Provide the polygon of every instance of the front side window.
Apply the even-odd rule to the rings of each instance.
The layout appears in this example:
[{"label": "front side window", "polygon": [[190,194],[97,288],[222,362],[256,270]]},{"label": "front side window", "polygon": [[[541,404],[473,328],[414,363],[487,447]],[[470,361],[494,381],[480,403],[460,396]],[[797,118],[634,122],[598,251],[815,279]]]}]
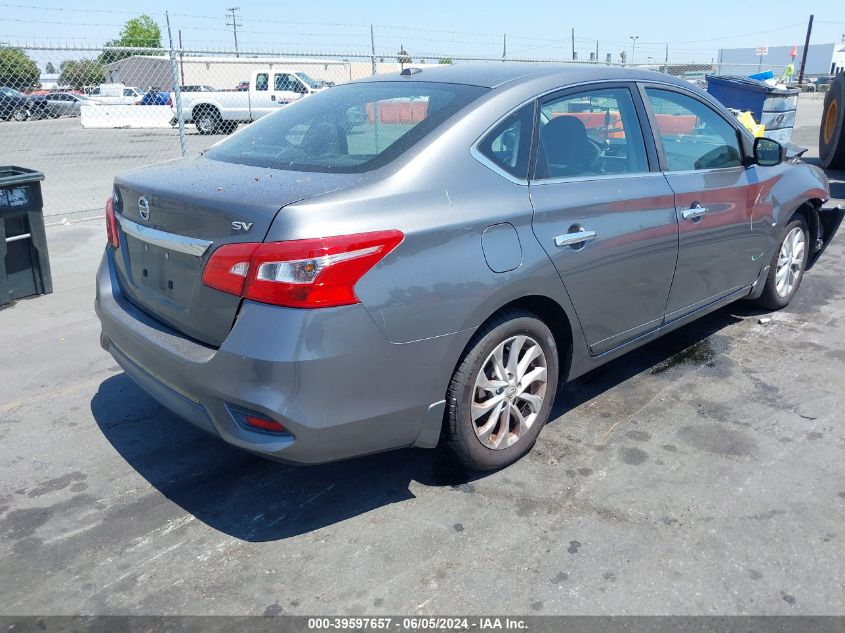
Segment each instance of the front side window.
[{"label": "front side window", "polygon": [[644,140],[631,93],[627,88],[600,88],[550,99],[542,104],[539,119],[537,162],[535,172],[535,179],[598,176],[647,172],[649,170]]},{"label": "front side window", "polygon": [[486,135],[477,147],[479,152],[483,155],[495,166],[520,179],[525,179],[527,176],[534,116],[534,103],[530,103],[509,116]]},{"label": "front side window", "polygon": [[267,73],[260,73],[256,75],[255,86],[256,91],[267,91],[269,84],[269,77]]},{"label": "front side window", "polygon": [[357,173],[383,166],[407,151],[448,118],[489,90],[475,86],[443,83],[378,81],[369,83],[348,84],[317,93],[261,118],[242,131],[207,150],[204,155],[211,159],[269,168],[302,171]]},{"label": "front side window", "polygon": [[276,74],[274,78],[274,87],[276,91],[300,92],[303,91],[301,83],[292,75],[286,73],[284,74]]},{"label": "front side window", "polygon": [[737,167],[743,164],[737,130],[708,105],[689,96],[673,91],[654,88],[645,88],[654,115],[658,134],[662,144],[668,171],[687,171]]}]

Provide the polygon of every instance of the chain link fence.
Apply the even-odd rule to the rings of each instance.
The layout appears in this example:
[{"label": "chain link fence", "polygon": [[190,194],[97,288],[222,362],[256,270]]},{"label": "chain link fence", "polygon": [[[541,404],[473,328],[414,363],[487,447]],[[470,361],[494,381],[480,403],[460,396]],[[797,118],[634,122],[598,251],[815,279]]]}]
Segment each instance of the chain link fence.
[{"label": "chain link fence", "polygon": [[[503,63],[502,58],[418,54],[414,59],[393,56],[208,50],[28,46],[0,49],[0,159],[0,165],[18,165],[42,171],[47,176],[43,184],[45,214],[51,222],[99,216],[115,175],[133,168],[202,151],[236,129],[291,102],[338,84],[379,73],[397,73],[406,65],[423,68],[442,64]],[[717,64],[638,63],[637,67],[663,72],[703,85],[706,75],[719,72]],[[382,107],[378,116],[400,122],[415,115],[413,104],[397,104],[392,108]],[[546,59],[509,59],[505,62],[566,63],[617,65],[607,62]]]}]

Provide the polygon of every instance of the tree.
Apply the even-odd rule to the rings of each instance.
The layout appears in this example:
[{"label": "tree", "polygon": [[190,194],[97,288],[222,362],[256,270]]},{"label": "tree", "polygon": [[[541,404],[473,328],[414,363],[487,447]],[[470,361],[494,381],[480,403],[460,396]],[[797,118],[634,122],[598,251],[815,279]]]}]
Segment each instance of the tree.
[{"label": "tree", "polygon": [[103,66],[98,60],[90,59],[84,59],[80,60],[67,60],[62,62],[60,76],[58,81],[59,85],[79,90],[87,86],[97,85],[105,82],[105,72]]},{"label": "tree", "polygon": [[404,48],[404,46],[400,44],[400,49],[397,54],[397,60],[402,66],[413,63],[412,59]]},{"label": "tree", "polygon": [[443,57],[438,60],[438,64],[449,65],[453,64],[453,61],[451,57]]},{"label": "tree", "polygon": [[[126,22],[118,38],[106,42],[105,47],[162,48],[160,27],[152,18],[146,15],[142,15]],[[128,51],[111,51],[107,50],[99,55],[98,60],[103,65],[131,56],[134,52]]]},{"label": "tree", "polygon": [[6,86],[21,90],[25,90],[39,86],[40,70],[35,62],[20,48],[0,47],[0,86]]},{"label": "tree", "polygon": [[56,69],[52,62],[48,61],[45,67],[45,73],[48,74],[56,74]]}]

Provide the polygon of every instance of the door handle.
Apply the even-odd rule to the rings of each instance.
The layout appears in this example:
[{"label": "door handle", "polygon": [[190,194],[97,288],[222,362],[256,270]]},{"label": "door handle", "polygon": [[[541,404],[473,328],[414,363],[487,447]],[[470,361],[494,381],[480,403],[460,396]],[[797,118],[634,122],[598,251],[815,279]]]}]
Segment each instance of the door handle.
[{"label": "door handle", "polygon": [[690,208],[683,211],[682,214],[683,219],[688,220],[694,220],[699,218],[703,216],[709,212],[708,208],[700,206],[698,203],[694,203]]},{"label": "door handle", "polygon": [[596,231],[582,229],[581,230],[557,236],[554,239],[555,245],[559,247],[566,246],[572,246],[590,241],[596,237]]}]

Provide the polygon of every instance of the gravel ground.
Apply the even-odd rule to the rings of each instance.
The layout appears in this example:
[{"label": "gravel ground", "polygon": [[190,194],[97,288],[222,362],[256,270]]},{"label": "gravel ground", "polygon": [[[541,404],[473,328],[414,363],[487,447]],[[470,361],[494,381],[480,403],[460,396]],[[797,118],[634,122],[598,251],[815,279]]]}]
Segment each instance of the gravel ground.
[{"label": "gravel ground", "polygon": [[[449,468],[434,451],[402,451],[318,467],[288,467],[250,456],[202,434],[163,409],[136,387],[98,346],[99,326],[93,312],[93,278],[106,234],[100,221],[49,228],[55,294],[26,300],[0,312],[3,341],[0,392],[0,615],[51,614],[513,613],[558,614],[845,614],[845,438],[840,415],[845,406],[845,298],[841,275],[845,257],[842,235],[805,279],[793,304],[761,325],[759,314],[742,303],[720,310],[569,385],[559,397],[554,417],[528,458],[501,472],[468,480]],[[795,140],[814,146],[822,103],[803,99]],[[95,203],[107,193],[112,167],[96,187]],[[845,198],[842,174],[835,175],[834,195]],[[67,121],[40,122],[64,130]]]}]

